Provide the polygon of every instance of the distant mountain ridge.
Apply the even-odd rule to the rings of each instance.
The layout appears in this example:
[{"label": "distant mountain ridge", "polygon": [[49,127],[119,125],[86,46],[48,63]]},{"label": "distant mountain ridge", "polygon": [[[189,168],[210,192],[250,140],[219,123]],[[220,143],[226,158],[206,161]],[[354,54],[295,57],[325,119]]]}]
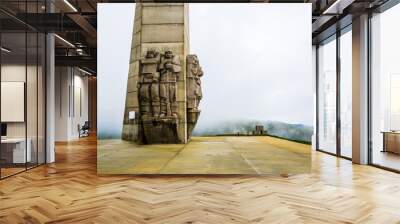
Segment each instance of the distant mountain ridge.
[{"label": "distant mountain ridge", "polygon": [[293,124],[277,121],[268,121],[246,120],[233,120],[231,121],[223,121],[216,123],[212,125],[204,126],[200,126],[194,129],[193,135],[198,136],[211,135],[215,135],[234,134],[239,132],[241,134],[251,134],[254,130],[256,125],[263,125],[268,135],[276,136],[292,140],[308,142],[311,142],[313,131],[313,127],[308,125],[300,124]]}]

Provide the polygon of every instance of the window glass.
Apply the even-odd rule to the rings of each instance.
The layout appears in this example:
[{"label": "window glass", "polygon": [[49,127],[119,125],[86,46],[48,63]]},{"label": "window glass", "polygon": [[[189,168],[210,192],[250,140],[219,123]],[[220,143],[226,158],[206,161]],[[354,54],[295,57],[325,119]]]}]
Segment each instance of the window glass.
[{"label": "window glass", "polygon": [[393,169],[400,170],[400,76],[400,65],[399,61],[400,43],[400,34],[398,25],[400,22],[400,5],[397,5],[392,8],[380,14],[374,15],[371,20],[372,26],[372,55],[371,94],[371,119],[372,123],[371,127],[372,147],[372,163],[381,166]]},{"label": "window glass", "polygon": [[[2,137],[0,147],[0,178],[4,178],[11,175],[24,171],[28,168],[34,167],[45,162],[45,68],[45,35],[31,27],[0,12],[0,37],[1,55],[0,59],[1,73],[0,77],[1,101],[0,109],[1,111],[1,133]],[[0,6],[17,13],[39,13],[44,11],[44,1],[1,1]]]},{"label": "window glass", "polygon": [[26,162],[30,162],[31,156],[30,143],[26,138],[26,107],[25,103],[26,93],[26,76],[27,72],[26,59],[27,52],[26,43],[26,32],[9,32],[1,34],[1,107],[1,122],[2,136],[0,148],[1,152],[1,175],[4,177],[26,170]]},{"label": "window glass", "polygon": [[319,149],[328,152],[332,153],[336,153],[336,39],[332,37],[332,40],[324,44],[319,46],[318,51],[318,81],[319,101],[318,105],[319,117],[318,121],[319,125],[318,144]]},{"label": "window glass", "polygon": [[341,136],[340,140],[341,144],[340,151],[341,149],[341,155],[350,158],[352,157],[352,34],[351,30],[341,35],[340,40],[340,109],[341,133],[340,131]]},{"label": "window glass", "polygon": [[38,131],[38,99],[38,87],[37,89],[38,81],[38,47],[38,36],[36,32],[27,32],[27,77],[26,86],[27,96],[26,100],[27,108],[26,106],[27,118],[27,137],[28,149],[31,153],[30,154],[30,159],[27,164],[27,168],[33,167],[37,165],[38,151],[38,141],[37,137]]}]

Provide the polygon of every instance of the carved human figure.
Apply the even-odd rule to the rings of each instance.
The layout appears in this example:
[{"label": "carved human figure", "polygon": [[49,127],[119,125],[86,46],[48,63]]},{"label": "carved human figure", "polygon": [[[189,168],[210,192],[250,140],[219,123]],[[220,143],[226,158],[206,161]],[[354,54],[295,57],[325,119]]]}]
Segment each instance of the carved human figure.
[{"label": "carved human figure", "polygon": [[147,116],[151,116],[158,117],[160,113],[160,106],[159,83],[159,76],[158,68],[160,57],[159,53],[153,50],[148,50],[145,57],[140,62],[139,85],[139,99],[140,111],[142,115]]},{"label": "carved human figure", "polygon": [[165,54],[161,56],[161,59],[159,67],[160,75],[160,96],[161,112],[160,117],[178,117],[178,105],[176,97],[177,93],[177,83],[181,69],[181,65],[179,56],[173,54],[169,49]]},{"label": "carved human figure", "polygon": [[188,55],[187,58],[187,108],[193,110],[198,110],[200,101],[202,99],[201,80],[200,78],[203,76],[203,72],[198,59],[197,55]]}]

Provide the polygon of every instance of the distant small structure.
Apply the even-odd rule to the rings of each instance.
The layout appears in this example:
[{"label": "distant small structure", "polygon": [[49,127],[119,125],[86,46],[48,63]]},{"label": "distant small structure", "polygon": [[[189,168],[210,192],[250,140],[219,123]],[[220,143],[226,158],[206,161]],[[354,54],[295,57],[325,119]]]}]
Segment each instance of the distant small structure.
[{"label": "distant small structure", "polygon": [[260,125],[256,125],[255,128],[254,132],[253,130],[253,135],[262,135],[266,134],[266,131],[264,130],[264,126]]}]

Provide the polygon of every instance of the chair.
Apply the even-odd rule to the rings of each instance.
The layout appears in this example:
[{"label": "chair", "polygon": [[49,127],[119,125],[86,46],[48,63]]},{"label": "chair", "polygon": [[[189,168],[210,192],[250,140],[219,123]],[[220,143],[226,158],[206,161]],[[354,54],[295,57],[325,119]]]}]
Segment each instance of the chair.
[{"label": "chair", "polygon": [[79,134],[79,138],[84,137],[88,137],[89,135],[90,125],[89,121],[85,121],[85,122],[80,128],[80,125],[78,125]]}]

